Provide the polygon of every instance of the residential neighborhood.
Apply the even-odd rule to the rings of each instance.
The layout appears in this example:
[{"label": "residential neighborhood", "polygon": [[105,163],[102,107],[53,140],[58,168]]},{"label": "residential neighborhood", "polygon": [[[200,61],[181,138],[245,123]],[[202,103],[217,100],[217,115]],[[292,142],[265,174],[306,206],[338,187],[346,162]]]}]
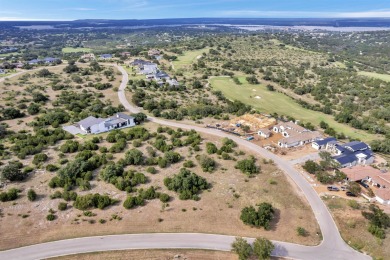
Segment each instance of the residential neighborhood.
[{"label": "residential neighborhood", "polygon": [[159,70],[158,65],[152,62],[140,59],[136,59],[130,63],[131,66],[136,67],[138,73],[141,74],[145,75],[146,79],[155,81],[160,85],[168,84],[171,86],[179,86],[179,82],[175,79],[170,77],[166,72]]}]

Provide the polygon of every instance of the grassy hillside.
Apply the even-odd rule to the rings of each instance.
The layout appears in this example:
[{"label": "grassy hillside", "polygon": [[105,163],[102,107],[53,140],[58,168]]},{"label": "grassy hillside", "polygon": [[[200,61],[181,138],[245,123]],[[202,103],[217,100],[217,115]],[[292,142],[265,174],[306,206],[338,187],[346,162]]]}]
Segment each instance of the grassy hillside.
[{"label": "grassy hillside", "polygon": [[370,77],[377,79],[384,80],[382,81],[390,82],[390,75],[386,74],[382,74],[373,72],[369,72],[361,71],[357,73],[360,75]]},{"label": "grassy hillside", "polygon": [[63,48],[62,51],[64,53],[76,53],[81,52],[79,53],[84,52],[90,52],[93,50],[89,48],[79,48],[65,47],[67,48]]}]

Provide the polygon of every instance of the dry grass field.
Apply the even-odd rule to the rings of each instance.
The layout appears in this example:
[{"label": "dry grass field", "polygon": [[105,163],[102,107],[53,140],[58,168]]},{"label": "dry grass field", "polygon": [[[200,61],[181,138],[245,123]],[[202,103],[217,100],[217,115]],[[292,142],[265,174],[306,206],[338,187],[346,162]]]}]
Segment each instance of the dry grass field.
[{"label": "dry grass field", "polygon": [[[58,211],[57,207],[61,199],[51,200],[48,196],[55,191],[50,189],[47,184],[54,174],[44,171],[37,171],[25,182],[10,185],[6,188],[16,187],[22,190],[21,197],[13,202],[2,203],[2,216],[0,220],[0,228],[2,232],[0,248],[3,249],[42,242],[75,237],[111,234],[157,232],[201,232],[254,237],[265,236],[270,239],[280,240],[310,245],[319,244],[319,238],[317,234],[319,229],[313,214],[302,195],[296,192],[296,187],[292,186],[283,173],[271,164],[264,164],[260,157],[257,162],[262,168],[262,172],[254,177],[249,178],[234,168],[235,162],[230,160],[224,162],[216,155],[212,155],[218,163],[218,168],[212,173],[204,173],[198,165],[190,170],[206,178],[212,185],[211,190],[202,192],[200,201],[183,201],[178,199],[178,195],[166,189],[163,183],[163,178],[178,172],[184,160],[180,163],[164,169],[159,169],[157,174],[146,174],[151,181],[139,187],[148,187],[152,185],[172,196],[169,206],[163,209],[161,202],[156,200],[150,201],[144,206],[131,210],[126,210],[120,203],[103,210],[92,210],[97,215],[93,217],[84,217],[83,212],[72,207],[65,211]],[[243,224],[239,218],[241,209],[246,206],[253,205],[262,202],[270,202],[277,209],[274,220],[270,231],[250,227]],[[81,195],[89,193],[105,193],[116,199],[123,201],[126,197],[126,193],[117,190],[114,186],[96,179],[91,182],[93,190],[87,191],[75,190]],[[177,150],[186,160],[191,159],[197,164],[195,157],[196,153],[191,152],[185,146]],[[28,188],[32,188],[39,194],[39,199],[34,202],[29,202],[25,195]],[[218,138],[205,136],[201,150],[205,150],[204,143],[208,141],[214,142],[217,146],[221,146],[221,142]],[[50,208],[56,211],[57,220],[50,222],[45,218]],[[308,237],[299,237],[296,232],[298,226],[304,227],[309,233]],[[57,160],[54,149],[48,151],[52,160]],[[246,158],[250,153],[234,156],[237,160]],[[145,168],[141,166],[131,167],[141,172],[145,172]],[[147,128],[151,130],[156,129],[156,125],[148,124]],[[121,158],[124,154],[114,154],[114,160]],[[110,144],[103,142],[98,146],[109,146]],[[147,145],[143,144],[139,149],[144,151]],[[99,223],[100,218],[106,220],[104,224]],[[121,220],[115,219],[114,215],[118,215]]]},{"label": "dry grass field", "polygon": [[204,260],[236,260],[239,258],[236,254],[229,252],[212,251],[194,250],[129,250],[125,251],[121,251],[103,252],[87,254],[83,254],[68,256],[52,258],[49,259],[56,260],[96,260],[100,259],[113,260],[123,260],[127,259],[148,260],[169,260],[173,259],[178,260],[197,260],[195,259]]},{"label": "dry grass field", "polygon": [[348,204],[349,200],[331,196],[323,197],[323,199],[332,213],[337,225],[344,240],[352,247],[360,251],[367,252],[376,259],[389,259],[390,253],[390,241],[389,232],[387,232],[387,237],[383,240],[379,240],[367,231],[369,225],[369,221],[363,217],[361,211],[367,210],[369,203],[360,203],[360,209],[353,209]]}]

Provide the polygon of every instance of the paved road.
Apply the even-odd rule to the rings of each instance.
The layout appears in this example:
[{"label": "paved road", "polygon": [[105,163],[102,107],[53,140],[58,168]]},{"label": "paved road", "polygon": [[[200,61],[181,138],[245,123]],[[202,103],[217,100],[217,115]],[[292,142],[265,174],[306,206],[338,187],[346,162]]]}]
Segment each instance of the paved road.
[{"label": "paved road", "polygon": [[[37,259],[56,256],[99,251],[114,250],[137,249],[178,248],[211,249],[226,251],[230,250],[230,245],[234,238],[230,236],[203,234],[181,234],[173,233],[171,234],[150,234],[122,235],[95,237],[89,237],[58,241],[19,248],[0,252],[0,259]],[[277,166],[283,170],[297,185],[305,196],[313,210],[321,229],[323,237],[323,241],[319,246],[309,247],[296,244],[274,241],[276,248],[273,253],[274,256],[288,257],[295,259],[314,259],[318,260],[341,259],[352,259],[356,260],[371,259],[371,258],[356,251],[349,247],[342,239],[335,223],[327,208],[311,186],[298,171],[296,171],[291,163],[282,159],[274,154],[254,144],[239,138],[217,130],[188,125],[176,122],[163,120],[151,117],[149,120],[156,123],[173,127],[179,127],[183,129],[193,129],[200,132],[221,137],[229,137],[241,145],[265,158],[273,160]],[[122,67],[114,65],[122,72],[123,78],[118,93],[119,100],[124,105],[126,109],[133,113],[138,113],[140,109],[130,104],[125,97],[125,90],[128,80],[128,76],[126,72]]]},{"label": "paved road", "polygon": [[290,163],[294,165],[298,164],[302,164],[309,160],[316,160],[320,159],[319,152],[314,152],[316,153],[309,154],[296,159],[290,160]]},{"label": "paved road", "polygon": [[[258,154],[263,158],[272,159],[278,167],[284,171],[298,186],[301,190],[312,208],[316,218],[320,226],[323,238],[322,244],[314,249],[315,255],[310,255],[309,258],[303,253],[309,251],[313,252],[313,248],[307,247],[303,252],[301,246],[297,246],[296,250],[303,255],[294,255],[294,258],[311,259],[315,256],[315,259],[370,259],[370,257],[359,253],[348,246],[341,237],[337,227],[330,213],[325,205],[316,192],[300,173],[294,168],[292,163],[285,160],[263,148],[240,138],[215,129],[206,128],[170,121],[159,119],[160,118],[149,117],[150,121],[163,125],[185,129],[193,129],[200,132],[221,137],[228,137],[240,145],[249,149]],[[125,90],[128,80],[128,76],[125,70],[119,66],[117,67],[124,75],[123,80],[118,92],[119,99],[126,109],[132,113],[137,113],[141,111],[139,108],[134,106],[127,101],[125,94]],[[295,244],[287,249],[293,258]]]}]

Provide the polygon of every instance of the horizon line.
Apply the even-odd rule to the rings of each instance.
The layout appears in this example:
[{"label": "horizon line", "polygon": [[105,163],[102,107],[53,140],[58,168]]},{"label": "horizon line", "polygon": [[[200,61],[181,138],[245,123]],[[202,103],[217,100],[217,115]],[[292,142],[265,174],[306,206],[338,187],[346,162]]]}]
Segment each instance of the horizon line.
[{"label": "horizon line", "polygon": [[26,19],[17,19],[13,20],[12,18],[8,20],[3,20],[2,21],[0,17],[0,22],[63,22],[71,22],[83,20],[96,20],[119,21],[125,21],[130,20],[134,21],[153,20],[186,19],[240,19],[245,20],[268,19],[293,19],[297,20],[312,19],[323,19],[321,20],[330,19],[347,19],[351,20],[362,19],[385,19],[390,20],[390,17],[182,17],[180,18],[144,18],[140,19],[132,18],[121,19],[109,18],[90,18],[82,19],[84,18],[72,19],[58,19],[60,20],[52,19],[36,19],[32,18]]}]

